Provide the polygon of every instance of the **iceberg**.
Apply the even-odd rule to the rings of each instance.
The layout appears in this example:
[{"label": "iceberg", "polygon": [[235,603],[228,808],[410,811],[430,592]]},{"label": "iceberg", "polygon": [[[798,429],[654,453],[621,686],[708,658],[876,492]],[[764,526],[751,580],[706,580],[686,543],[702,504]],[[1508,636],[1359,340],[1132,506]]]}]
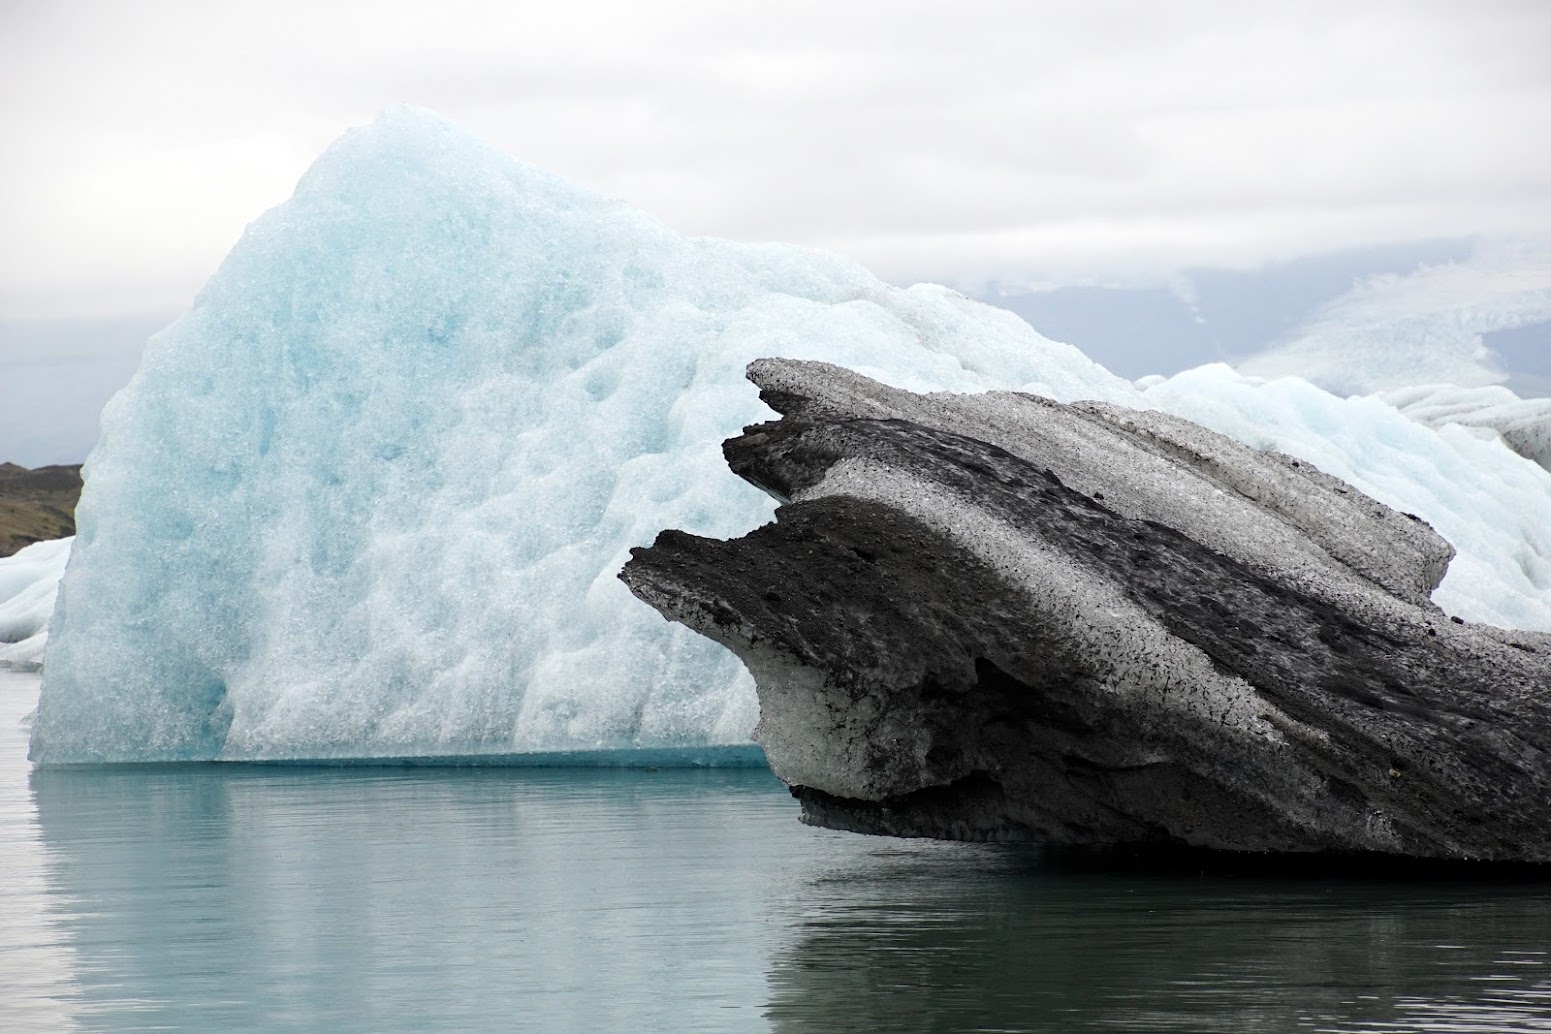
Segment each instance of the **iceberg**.
[{"label": "iceberg", "polygon": [[1454,424],[1469,429],[1486,439],[1500,438],[1509,448],[1551,470],[1551,398],[1521,398],[1509,388],[1497,384],[1467,389],[1450,384],[1432,384],[1404,388],[1382,393],[1380,397],[1407,415],[1433,428]]},{"label": "iceberg", "polygon": [[68,538],[32,543],[9,557],[0,557],[0,666],[32,671],[40,667],[48,637],[47,629],[56,601],[58,585],[67,564],[73,540]]},{"label": "iceberg", "polygon": [[615,576],[630,552],[670,526],[708,537],[732,537],[771,519],[774,500],[723,473],[721,441],[769,415],[743,371],[757,357],[824,360],[912,392],[1004,389],[1174,411],[1245,441],[1306,457],[1388,504],[1430,520],[1460,552],[1435,599],[1464,618],[1551,629],[1551,543],[1531,518],[1551,511],[1551,474],[1492,440],[1426,427],[1378,401],[1339,399],[1294,378],[1262,381],[1210,367],[1141,389],[1004,312],[939,286],[891,287],[844,258],[792,247],[681,236],[644,213],[513,160],[428,112],[398,108],[334,143],[301,180],[292,199],[254,222],[185,315],[149,342],[139,372],[106,408],[77,514],[78,532],[52,623],[30,756],[41,764],[190,760],[303,760],[464,757],[745,744],[758,716],[752,680],[735,656],[637,603]]},{"label": "iceberg", "polygon": [[938,287],[892,288],[845,259],[783,246],[684,238],[643,213],[512,160],[430,113],[400,108],[336,141],[305,175],[291,200],[254,222],[185,315],[149,342],[137,375],[106,407],[79,508],[76,554],[62,584],[31,748],[37,762],[434,756],[746,742],[756,717],[752,683],[733,655],[661,620],[614,579],[629,552],[668,523],[724,536],[769,519],[774,503],[721,477],[720,441],[766,413],[742,370],[760,355],[831,359],[915,389],[1015,386],[1061,395],[1127,396],[1133,389],[1070,347],[1040,339],[1017,317]]},{"label": "iceberg", "polygon": [[1339,478],[1395,510],[1423,518],[1457,550],[1432,600],[1452,616],[1511,629],[1551,632],[1551,496],[1551,473],[1498,438],[1453,423],[1430,427],[1376,396],[1337,397],[1300,378],[1261,379],[1240,374],[1224,364],[1213,364],[1184,372],[1145,390],[1145,406],[1186,418],[1253,447],[1285,453]]},{"label": "iceberg", "polygon": [[1068,406],[1020,393],[910,395],[825,364],[760,360],[748,372],[781,420],[751,427],[724,447],[730,471],[783,497],[776,521],[729,542],[664,530],[650,548],[636,549],[620,576],[645,603],[739,653],[755,676],[762,709],[756,737],[812,825],[901,836],[1191,847],[1258,852],[1374,852],[1455,860],[1551,862],[1551,829],[1543,819],[1551,788],[1551,636],[1450,621],[1428,600],[1454,550],[1431,529],[1298,460],[1254,449],[1170,415],[1090,402]]}]

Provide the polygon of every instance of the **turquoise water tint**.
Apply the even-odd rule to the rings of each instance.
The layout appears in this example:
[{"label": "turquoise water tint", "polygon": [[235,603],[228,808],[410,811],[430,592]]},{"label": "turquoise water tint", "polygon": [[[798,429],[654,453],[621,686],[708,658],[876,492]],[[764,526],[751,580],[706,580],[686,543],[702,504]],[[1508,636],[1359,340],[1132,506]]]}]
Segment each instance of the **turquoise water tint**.
[{"label": "turquoise water tint", "polygon": [[964,1031],[1551,1031],[1551,885],[1382,882],[1095,873],[1031,850],[866,838],[801,827],[795,805],[769,773],[753,770],[163,768],[30,771],[19,721],[35,701],[37,677],[0,673],[0,1026],[8,1030]]}]

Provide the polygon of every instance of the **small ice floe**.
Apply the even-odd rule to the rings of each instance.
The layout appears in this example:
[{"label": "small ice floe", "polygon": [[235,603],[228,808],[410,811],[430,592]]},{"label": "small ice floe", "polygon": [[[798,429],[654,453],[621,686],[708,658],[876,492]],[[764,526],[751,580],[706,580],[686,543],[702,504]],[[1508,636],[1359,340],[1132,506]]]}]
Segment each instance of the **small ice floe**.
[{"label": "small ice floe", "polygon": [[68,560],[73,541],[71,537],[35,543],[8,557],[0,557],[0,666],[23,670],[36,670],[41,667],[47,636],[48,625],[56,600],[59,582]]}]

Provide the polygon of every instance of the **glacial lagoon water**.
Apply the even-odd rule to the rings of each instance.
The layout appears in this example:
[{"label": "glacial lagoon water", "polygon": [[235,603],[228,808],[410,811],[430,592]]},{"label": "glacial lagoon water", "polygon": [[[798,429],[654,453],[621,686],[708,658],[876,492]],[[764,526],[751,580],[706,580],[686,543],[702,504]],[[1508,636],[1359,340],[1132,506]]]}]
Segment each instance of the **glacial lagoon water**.
[{"label": "glacial lagoon water", "polygon": [[794,804],[770,774],[757,770],[333,769],[208,766],[32,771],[20,722],[36,701],[37,677],[0,671],[0,1028],[7,1031],[264,1030],[731,1031],[939,1031],[1182,1032],[1551,1031],[1551,883],[1354,880],[1097,869],[1030,849],[863,838],[800,826]]}]

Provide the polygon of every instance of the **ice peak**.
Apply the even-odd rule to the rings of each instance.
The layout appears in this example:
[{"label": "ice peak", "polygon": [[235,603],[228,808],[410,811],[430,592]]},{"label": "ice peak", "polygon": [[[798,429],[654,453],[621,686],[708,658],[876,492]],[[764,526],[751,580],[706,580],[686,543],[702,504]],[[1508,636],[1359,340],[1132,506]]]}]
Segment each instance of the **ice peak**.
[{"label": "ice peak", "polygon": [[897,290],[834,255],[679,236],[648,215],[506,157],[431,112],[398,107],[336,141],[304,176],[291,200],[255,220],[187,314],[151,341],[136,377],[108,406],[81,507],[81,531],[54,627],[32,752],[39,761],[436,755],[743,741],[754,722],[752,689],[737,660],[639,608],[612,576],[628,551],[669,523],[725,536],[768,517],[768,500],[720,478],[720,441],[764,413],[742,368],[762,354],[830,359],[914,388],[1022,387],[1067,396],[1131,392],[1074,350],[1044,340],[1012,317],[939,289]]}]

